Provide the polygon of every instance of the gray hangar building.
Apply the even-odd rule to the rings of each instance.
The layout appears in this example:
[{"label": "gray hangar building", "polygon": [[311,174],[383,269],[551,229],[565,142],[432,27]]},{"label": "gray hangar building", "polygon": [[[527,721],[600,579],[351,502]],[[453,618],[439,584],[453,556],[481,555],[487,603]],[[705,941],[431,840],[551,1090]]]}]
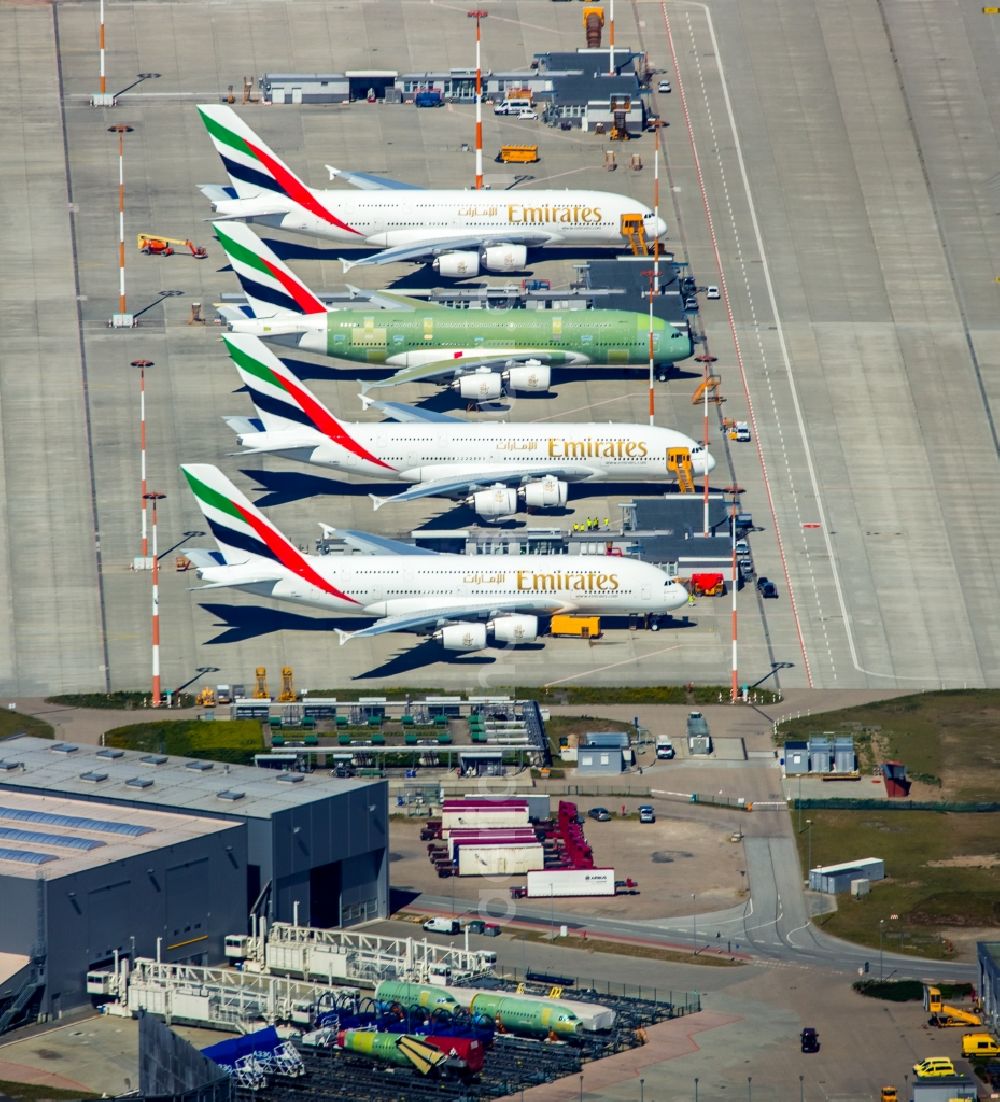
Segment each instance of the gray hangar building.
[{"label": "gray hangar building", "polygon": [[86,1001],[85,972],[122,956],[156,956],[169,963],[208,964],[223,961],[224,935],[246,931],[251,907],[270,921],[293,921],[295,903],[302,925],[345,926],[386,916],[388,903],[387,787],[384,781],[336,780],[326,772],[302,774],[115,749],[105,749],[18,736],[0,743],[0,1033],[34,1013],[57,1015],[61,1009]]}]

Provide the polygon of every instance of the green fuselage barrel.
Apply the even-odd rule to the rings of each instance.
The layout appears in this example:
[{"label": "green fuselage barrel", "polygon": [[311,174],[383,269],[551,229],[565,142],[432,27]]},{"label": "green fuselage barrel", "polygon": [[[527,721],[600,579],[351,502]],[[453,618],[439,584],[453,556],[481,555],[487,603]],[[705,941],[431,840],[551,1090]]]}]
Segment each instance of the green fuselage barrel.
[{"label": "green fuselage barrel", "polygon": [[576,1036],[580,1028],[580,1020],[572,1010],[555,1002],[541,1002],[504,994],[479,993],[472,999],[470,1008],[473,1013],[490,1019],[506,1032],[526,1036],[545,1037],[553,1034],[558,1037]]},{"label": "green fuselage barrel", "polygon": [[406,1010],[419,1009],[430,1011],[441,1009],[453,1012],[459,1009],[459,1004],[455,997],[445,988],[431,985],[424,985],[400,981],[385,980],[379,983],[375,992],[375,998],[379,1003],[390,1004],[397,1004]]},{"label": "green fuselage barrel", "polygon": [[[482,352],[529,350],[545,354],[550,363],[588,362],[602,364],[648,362],[650,348],[648,315],[618,310],[529,310],[513,309],[471,310],[431,307],[424,310],[363,312],[354,310],[334,311],[328,315],[326,355],[357,362],[408,364],[427,357],[432,350],[457,350],[466,358]],[[653,317],[653,356],[656,363],[671,363],[691,356],[693,349],[689,334]]]}]

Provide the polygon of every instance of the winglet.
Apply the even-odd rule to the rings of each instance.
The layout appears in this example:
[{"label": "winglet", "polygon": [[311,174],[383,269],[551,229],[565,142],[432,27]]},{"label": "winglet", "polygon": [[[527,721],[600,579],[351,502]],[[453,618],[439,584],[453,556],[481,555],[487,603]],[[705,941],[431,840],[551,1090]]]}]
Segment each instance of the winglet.
[{"label": "winglet", "polygon": [[352,637],[354,633],[350,631],[340,628],[335,628],[336,631],[339,637],[339,643],[341,646],[348,642]]},{"label": "winglet", "polygon": [[359,395],[362,401],[364,409],[367,409],[366,398],[367,392],[372,388],[373,384],[371,381],[366,381],[359,379],[356,381],[361,388],[361,392]]},{"label": "winglet", "polygon": [[351,261],[342,257],[337,259],[339,259],[342,265],[342,270],[343,274],[348,273],[351,269],[358,262]]},{"label": "winglet", "polygon": [[374,504],[374,511],[378,511],[390,499],[379,497],[371,492],[368,496],[371,498]]},{"label": "winglet", "polygon": [[325,166],[329,174],[329,179],[332,180],[339,176],[340,174],[339,170],[336,167],[329,164],[326,164]]}]

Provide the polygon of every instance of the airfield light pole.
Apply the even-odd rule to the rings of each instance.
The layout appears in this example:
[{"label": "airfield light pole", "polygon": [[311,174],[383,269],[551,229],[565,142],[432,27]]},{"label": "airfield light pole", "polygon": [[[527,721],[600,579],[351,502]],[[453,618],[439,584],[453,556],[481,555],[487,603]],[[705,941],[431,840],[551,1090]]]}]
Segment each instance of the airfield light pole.
[{"label": "airfield light pole", "polygon": [[693,912],[694,911],[692,920],[693,924],[693,953],[697,955],[697,931],[696,922],[697,918],[696,899],[696,893],[692,893]]},{"label": "airfield light pole", "polygon": [[144,570],[148,556],[147,513],[147,481],[146,448],[147,439],[146,432],[145,399],[145,371],[154,366],[154,361],[145,359],[131,361],[131,366],[139,370],[140,376],[140,462],[141,484],[141,554]]},{"label": "airfield light pole", "polygon": [[475,190],[483,190],[483,142],[482,119],[482,86],[481,63],[481,20],[487,17],[488,12],[482,9],[468,10],[467,17],[476,19],[476,78],[475,85],[476,107],[475,144]]},{"label": "airfield light pole", "polygon": [[108,133],[117,133],[119,149],[119,178],[118,197],[119,227],[119,311],[111,319],[111,328],[131,328],[135,325],[133,317],[127,313],[125,287],[124,203],[124,137],[126,133],[132,132],[133,128],[129,124],[119,123],[108,127]]},{"label": "airfield light pole", "polygon": [[735,496],[730,520],[731,530],[731,565],[732,573],[731,632],[732,659],[731,678],[731,702],[735,703],[738,699],[738,625],[737,602],[737,576],[736,530],[737,508]]},{"label": "airfield light pole", "polygon": [[160,669],[159,583],[157,528],[157,502],[165,498],[165,494],[155,491],[149,491],[143,497],[152,503],[152,599],[151,603],[152,623],[152,640],[151,659],[152,681],[152,707],[159,708],[162,703]]},{"label": "airfield light pole", "polygon": [[881,982],[884,978],[883,936],[884,935],[885,919],[879,919],[879,979]]},{"label": "airfield light pole", "polygon": [[611,0],[610,5],[609,36],[609,66],[608,75],[613,76],[615,71],[614,54],[614,0]]},{"label": "airfield light pole", "polygon": [[811,855],[811,830],[812,822],[811,818],[806,820],[807,836],[807,881],[812,868]]},{"label": "airfield light pole", "polygon": [[[703,365],[703,400],[704,411],[703,442],[707,453],[709,441],[709,382],[711,366],[718,359],[707,352],[703,355],[696,357],[696,361]],[[706,464],[703,499],[703,534],[707,538],[709,534],[709,490],[710,486],[709,475]]]}]

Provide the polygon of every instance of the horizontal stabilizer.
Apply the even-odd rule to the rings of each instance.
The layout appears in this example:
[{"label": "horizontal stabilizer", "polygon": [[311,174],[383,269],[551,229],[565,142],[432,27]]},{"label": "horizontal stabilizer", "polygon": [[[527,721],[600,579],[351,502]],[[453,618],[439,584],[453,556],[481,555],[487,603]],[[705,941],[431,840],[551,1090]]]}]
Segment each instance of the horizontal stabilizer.
[{"label": "horizontal stabilizer", "polygon": [[469,424],[466,420],[446,414],[424,409],[420,407],[401,403],[385,402],[360,396],[365,409],[373,406],[381,412],[387,419],[398,422],[409,422],[439,424]]},{"label": "horizontal stabilizer", "polygon": [[425,190],[416,185],[377,175],[338,169],[334,166],[326,164],[330,179],[342,179],[353,186],[363,190]]},{"label": "horizontal stabilizer", "polygon": [[321,523],[324,539],[339,539],[363,553],[373,555],[432,556],[436,554],[434,551],[364,531],[335,528]]},{"label": "horizontal stabilizer", "polygon": [[207,184],[198,186],[199,191],[213,203],[226,201],[227,202],[239,198],[234,187],[228,187],[212,184]]},{"label": "horizontal stabilizer", "polygon": [[229,428],[238,435],[249,433],[260,433],[265,431],[263,423],[259,418],[251,418],[236,416],[224,416],[223,419]]}]

